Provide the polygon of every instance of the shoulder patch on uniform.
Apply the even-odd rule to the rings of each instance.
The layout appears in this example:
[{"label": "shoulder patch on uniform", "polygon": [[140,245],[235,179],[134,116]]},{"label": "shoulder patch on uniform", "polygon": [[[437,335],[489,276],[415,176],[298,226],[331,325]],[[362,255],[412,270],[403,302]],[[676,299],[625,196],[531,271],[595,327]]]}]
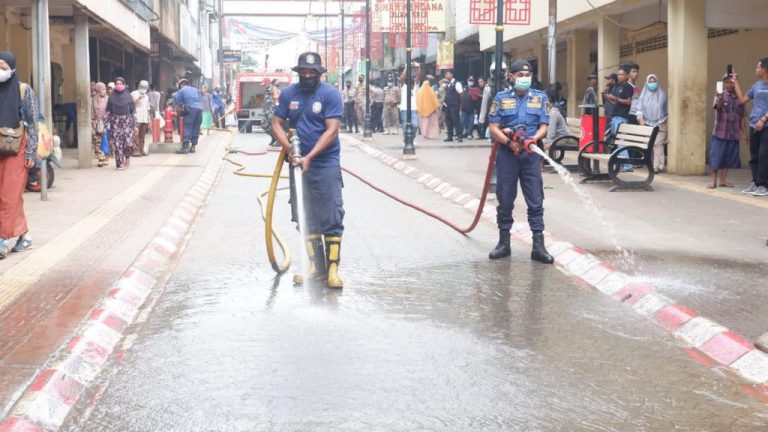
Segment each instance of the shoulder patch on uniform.
[{"label": "shoulder patch on uniform", "polygon": [[517,103],[516,99],[512,98],[503,98],[501,99],[501,103],[500,105],[502,110],[515,109],[517,106],[516,101]]},{"label": "shoulder patch on uniform", "polygon": [[317,114],[319,114],[322,110],[322,104],[320,101],[316,101],[312,106],[312,111]]},{"label": "shoulder patch on uniform", "polygon": [[300,105],[298,101],[291,101],[289,107],[290,110],[295,110],[299,109],[299,105]]},{"label": "shoulder patch on uniform", "polygon": [[497,101],[494,101],[491,106],[489,112],[490,115],[496,115],[498,107],[498,105]]}]

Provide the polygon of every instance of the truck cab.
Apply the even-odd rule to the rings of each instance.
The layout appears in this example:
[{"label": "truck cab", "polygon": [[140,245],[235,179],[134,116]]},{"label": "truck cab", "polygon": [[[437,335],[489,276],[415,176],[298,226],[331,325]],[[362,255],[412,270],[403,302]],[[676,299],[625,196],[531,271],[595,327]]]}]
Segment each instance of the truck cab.
[{"label": "truck cab", "polygon": [[282,88],[290,84],[292,79],[290,74],[248,73],[240,73],[237,79],[237,115],[238,129],[240,133],[247,133],[264,132],[264,124],[265,120],[264,111],[264,100],[267,87],[262,83],[265,78],[269,80],[278,79],[278,88]]}]

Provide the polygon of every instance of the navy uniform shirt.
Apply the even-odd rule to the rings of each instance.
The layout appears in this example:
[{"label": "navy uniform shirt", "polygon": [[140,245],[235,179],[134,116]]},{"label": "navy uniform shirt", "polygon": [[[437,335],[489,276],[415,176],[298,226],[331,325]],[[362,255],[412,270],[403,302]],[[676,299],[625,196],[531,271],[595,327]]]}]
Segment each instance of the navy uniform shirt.
[{"label": "navy uniform shirt", "polygon": [[548,100],[546,94],[542,91],[533,89],[529,89],[523,96],[519,96],[516,90],[513,89],[497,93],[489,112],[488,123],[499,123],[501,128],[515,128],[521,125],[525,125],[525,135],[530,138],[535,134],[541,124],[549,124],[549,116],[547,112],[546,107]]},{"label": "navy uniform shirt", "polygon": [[195,109],[202,110],[200,91],[196,88],[191,86],[186,86],[174,93],[174,104],[180,107],[185,106],[189,109]]},{"label": "navy uniform shirt", "polygon": [[[341,95],[336,88],[326,83],[322,83],[313,91],[309,92],[301,90],[298,84],[294,84],[281,91],[279,102],[274,111],[274,116],[288,121],[286,128],[296,128],[300,139],[302,155],[307,155],[316,144],[321,135],[326,131],[325,119],[341,119],[343,115],[343,105]],[[320,167],[335,166],[340,166],[340,142],[337,136],[328,148],[313,160],[312,164]]]}]

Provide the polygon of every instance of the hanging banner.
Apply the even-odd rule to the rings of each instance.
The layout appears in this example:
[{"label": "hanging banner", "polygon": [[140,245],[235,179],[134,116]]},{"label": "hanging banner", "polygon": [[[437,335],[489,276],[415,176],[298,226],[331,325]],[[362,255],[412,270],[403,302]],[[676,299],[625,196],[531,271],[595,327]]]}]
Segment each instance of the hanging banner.
[{"label": "hanging banner", "polygon": [[382,58],[383,54],[383,33],[371,33],[370,46],[371,51],[370,56],[371,60],[378,60]]},{"label": "hanging banner", "polygon": [[[529,25],[531,18],[531,0],[504,0],[504,25]],[[496,25],[496,10],[497,0],[470,0],[470,24],[483,24]]]},{"label": "hanging banner", "polygon": [[438,45],[437,59],[436,64],[436,69],[439,70],[454,69],[454,43],[451,41],[441,41]]},{"label": "hanging banner", "polygon": [[[371,25],[373,32],[386,32],[390,33],[399,31],[399,21],[404,22],[407,14],[406,0],[374,0]],[[412,20],[419,19],[424,21],[424,27],[427,32],[437,33],[446,31],[446,21],[445,0],[420,0],[422,1],[411,1],[411,12]]]}]

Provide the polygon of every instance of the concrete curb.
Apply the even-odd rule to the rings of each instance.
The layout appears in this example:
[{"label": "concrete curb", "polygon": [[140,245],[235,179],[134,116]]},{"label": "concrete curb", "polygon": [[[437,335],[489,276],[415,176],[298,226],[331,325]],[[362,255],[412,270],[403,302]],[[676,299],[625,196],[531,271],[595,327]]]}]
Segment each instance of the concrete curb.
[{"label": "concrete curb", "polygon": [[115,352],[127,329],[137,319],[152,291],[165,285],[165,276],[171,271],[177,257],[191,236],[196,218],[221,176],[223,159],[214,155],[200,177],[188,191],[159,231],[120,278],[107,293],[106,297],[93,309],[68,342],[63,345],[44,369],[39,372],[21,397],[12,408],[9,415],[0,425],[0,432],[39,432],[59,429],[75,405],[103,370],[108,360]]},{"label": "concrete curb", "polygon": [[[617,270],[612,264],[603,261],[584,250],[545,232],[545,241],[550,253],[555,257],[555,264],[559,270],[578,279],[631,308],[637,313],[646,317],[684,342],[692,351],[687,351],[691,356],[700,361],[703,354],[707,364],[724,366],[748,381],[761,387],[763,391],[768,392],[768,354],[756,349],[753,343],[715,322],[700,316],[696,312],[657,292],[656,287],[650,284],[634,282],[630,276]],[[411,178],[447,200],[474,212],[479,203],[479,199],[472,197],[439,178],[424,172],[351,137],[345,135],[343,139],[370,156]],[[526,244],[531,244],[531,232],[528,224],[515,222],[512,231],[512,237]],[[481,218],[495,226],[496,222],[494,206],[486,205]]]}]

